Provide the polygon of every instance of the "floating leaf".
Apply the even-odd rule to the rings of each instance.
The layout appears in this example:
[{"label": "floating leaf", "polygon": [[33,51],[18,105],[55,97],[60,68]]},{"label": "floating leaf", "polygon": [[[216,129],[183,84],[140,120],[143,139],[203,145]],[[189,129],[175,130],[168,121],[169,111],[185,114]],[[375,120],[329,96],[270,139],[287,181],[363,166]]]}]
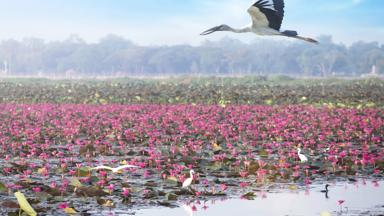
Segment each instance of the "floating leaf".
[{"label": "floating leaf", "polygon": [[243,198],[249,200],[253,200],[256,196],[254,192],[249,192],[241,196]]},{"label": "floating leaf", "polygon": [[50,188],[46,189],[46,193],[52,196],[58,197],[59,196],[64,196],[62,195],[66,194],[57,188],[53,188],[49,187]]},{"label": "floating leaf", "polygon": [[319,215],[322,216],[332,216],[332,214],[330,212],[326,211],[323,212]]},{"label": "floating leaf", "polygon": [[377,105],[373,102],[368,102],[370,103],[366,103],[366,107],[368,108],[372,108],[376,106]]},{"label": "floating leaf", "polygon": [[108,101],[105,99],[99,99],[99,103],[104,105],[108,104]]},{"label": "floating leaf", "polygon": [[64,209],[64,212],[67,214],[71,214],[69,215],[76,214],[77,214],[77,211],[75,209],[68,207]]},{"label": "floating leaf", "polygon": [[0,192],[6,192],[7,190],[7,188],[5,184],[1,182],[0,183]]},{"label": "floating leaf", "polygon": [[90,168],[88,167],[83,167],[79,169],[78,170],[79,177],[88,177],[90,174]]},{"label": "floating leaf", "polygon": [[107,201],[104,205],[103,203],[103,207],[114,207],[115,205],[112,200],[107,200]]},{"label": "floating leaf", "polygon": [[109,193],[101,189],[99,189],[95,187],[81,187],[76,190],[76,194],[79,196],[92,197],[100,197],[104,196],[109,195]]},{"label": "floating leaf", "polygon": [[72,179],[71,177],[70,184],[71,185],[75,187],[83,187],[83,184],[77,179],[79,178],[74,177]]},{"label": "floating leaf", "polygon": [[178,207],[176,205],[171,203],[172,202],[162,201],[157,201],[158,204],[162,206],[169,207]]},{"label": "floating leaf", "polygon": [[165,198],[169,201],[173,201],[177,200],[177,195],[172,193],[167,193],[165,196]]},{"label": "floating leaf", "polygon": [[116,138],[116,135],[114,134],[110,134],[105,137],[112,139]]},{"label": "floating leaf", "polygon": [[144,185],[144,186],[149,187],[156,187],[159,185],[154,181],[147,181]]},{"label": "floating leaf", "polygon": [[36,171],[40,174],[48,173],[47,172],[47,170],[44,166],[43,168],[40,168]]},{"label": "floating leaf", "polygon": [[79,154],[80,152],[80,155],[92,154],[96,151],[95,147],[91,144],[90,144],[80,147]]},{"label": "floating leaf", "polygon": [[25,197],[23,193],[19,192],[15,192],[14,194],[18,201],[20,208],[26,213],[30,216],[36,216],[37,214],[36,212],[29,203]]},{"label": "floating leaf", "polygon": [[271,99],[267,99],[269,100],[265,100],[265,104],[270,105],[274,104],[273,103],[273,100]]},{"label": "floating leaf", "polygon": [[108,200],[102,199],[97,199],[97,203],[102,206],[104,207],[108,207],[110,208],[115,206],[114,202],[112,200],[106,199]]},{"label": "floating leaf", "polygon": [[19,204],[15,203],[17,202],[9,201],[5,201],[1,203],[1,206],[7,208],[17,209],[19,208]]},{"label": "floating leaf", "polygon": [[265,149],[261,149],[259,152],[259,156],[262,157],[268,157],[269,154]]},{"label": "floating leaf", "polygon": [[220,145],[216,143],[213,143],[212,146],[214,151],[221,151],[222,149]]},{"label": "floating leaf", "polygon": [[177,183],[178,181],[178,179],[177,178],[173,176],[169,176],[166,180],[167,182],[172,183]]}]

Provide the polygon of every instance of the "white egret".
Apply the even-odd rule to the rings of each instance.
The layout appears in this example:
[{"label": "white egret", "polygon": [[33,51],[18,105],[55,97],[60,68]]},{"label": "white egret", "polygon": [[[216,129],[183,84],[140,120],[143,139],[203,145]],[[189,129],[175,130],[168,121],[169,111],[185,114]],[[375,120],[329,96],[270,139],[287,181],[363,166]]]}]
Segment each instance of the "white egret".
[{"label": "white egret", "polygon": [[182,188],[186,188],[190,186],[191,185],[193,180],[194,174],[195,173],[194,170],[191,169],[190,172],[190,177],[184,180],[183,185],[182,183]]},{"label": "white egret", "polygon": [[138,168],[138,166],[132,165],[124,165],[114,168],[102,165],[103,166],[99,166],[89,169],[92,170],[99,170],[101,169],[110,170],[114,173],[116,173],[120,171],[121,170],[129,168]]},{"label": "white egret", "polygon": [[297,148],[298,152],[299,153],[297,153],[302,164],[303,163],[304,163],[308,161],[308,158],[303,154],[301,154],[301,148]]}]

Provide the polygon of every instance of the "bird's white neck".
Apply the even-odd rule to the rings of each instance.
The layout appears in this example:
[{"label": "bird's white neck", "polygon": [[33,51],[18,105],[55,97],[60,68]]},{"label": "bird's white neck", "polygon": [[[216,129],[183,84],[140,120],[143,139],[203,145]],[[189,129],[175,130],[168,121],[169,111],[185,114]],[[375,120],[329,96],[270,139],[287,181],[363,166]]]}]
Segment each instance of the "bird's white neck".
[{"label": "bird's white neck", "polygon": [[250,26],[245,26],[245,27],[237,29],[232,28],[231,31],[237,33],[243,33],[252,32],[252,28],[251,30]]}]

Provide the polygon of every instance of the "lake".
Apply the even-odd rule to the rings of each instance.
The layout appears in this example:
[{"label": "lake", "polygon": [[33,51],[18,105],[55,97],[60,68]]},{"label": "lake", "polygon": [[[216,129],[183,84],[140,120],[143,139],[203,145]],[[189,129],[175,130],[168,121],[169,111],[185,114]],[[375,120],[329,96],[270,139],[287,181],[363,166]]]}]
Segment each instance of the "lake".
[{"label": "lake", "polygon": [[[208,201],[195,201],[190,204],[180,203],[183,207],[175,208],[153,208],[137,211],[135,215],[146,216],[179,216],[183,215],[190,216],[231,216],[236,214],[243,216],[259,215],[266,216],[280,216],[284,215],[291,216],[319,216],[323,213],[327,212],[331,215],[349,215],[384,215],[384,181],[361,180],[357,182],[346,182],[330,183],[328,198],[325,197],[325,193],[320,192],[324,186],[322,185],[312,185],[306,189],[290,189],[281,191],[257,192],[254,200],[231,199]],[[337,203],[340,199],[345,201],[341,206]]]}]

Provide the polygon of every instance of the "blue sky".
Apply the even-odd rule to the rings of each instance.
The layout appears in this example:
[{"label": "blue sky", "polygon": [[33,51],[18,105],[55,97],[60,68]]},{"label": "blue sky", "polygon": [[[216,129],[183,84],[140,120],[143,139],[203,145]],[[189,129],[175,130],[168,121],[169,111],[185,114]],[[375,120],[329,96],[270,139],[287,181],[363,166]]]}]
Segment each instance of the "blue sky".
[{"label": "blue sky", "polygon": [[[252,34],[238,35],[227,33],[214,34],[207,37],[200,37],[199,33],[215,25],[225,23],[236,27],[240,27],[249,23],[250,19],[246,11],[255,0],[0,0],[0,40],[12,38],[19,39],[27,37],[38,37],[50,40],[64,40],[74,33],[90,42],[95,42],[104,36],[110,34],[119,35],[143,45],[155,45],[190,44],[197,45],[206,39],[217,40],[225,36],[229,36],[244,41],[250,41],[260,38]],[[359,40],[384,42],[384,0],[285,0],[286,6],[286,14],[282,28],[296,30],[304,36],[332,35],[335,41],[348,44]]]}]

